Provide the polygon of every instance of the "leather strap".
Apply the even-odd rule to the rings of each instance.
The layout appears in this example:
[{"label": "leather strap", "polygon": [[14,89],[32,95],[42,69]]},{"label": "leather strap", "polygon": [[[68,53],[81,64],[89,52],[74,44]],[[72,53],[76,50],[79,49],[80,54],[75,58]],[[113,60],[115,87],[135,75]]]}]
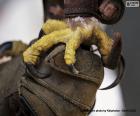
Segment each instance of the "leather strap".
[{"label": "leather strap", "polygon": [[83,16],[87,16],[85,17],[89,16],[93,16],[95,12],[96,8],[97,10],[98,4],[97,5],[98,1],[96,0],[64,0],[64,7],[65,17],[70,17]]}]

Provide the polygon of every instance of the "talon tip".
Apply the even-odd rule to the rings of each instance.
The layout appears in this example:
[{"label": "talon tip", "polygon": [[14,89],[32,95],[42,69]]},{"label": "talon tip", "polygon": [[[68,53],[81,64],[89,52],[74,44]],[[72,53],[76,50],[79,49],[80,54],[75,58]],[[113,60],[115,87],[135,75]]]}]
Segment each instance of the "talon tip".
[{"label": "talon tip", "polygon": [[77,74],[79,74],[79,72],[75,67],[73,64],[72,65],[68,65],[70,66],[70,71],[71,69],[72,73]]}]

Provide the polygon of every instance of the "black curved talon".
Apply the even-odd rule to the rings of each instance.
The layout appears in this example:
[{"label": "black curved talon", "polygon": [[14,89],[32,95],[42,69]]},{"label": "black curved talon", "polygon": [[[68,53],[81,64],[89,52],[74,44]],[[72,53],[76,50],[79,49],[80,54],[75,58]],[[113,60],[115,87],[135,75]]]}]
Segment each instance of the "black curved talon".
[{"label": "black curved talon", "polygon": [[75,67],[73,64],[71,65],[69,65],[69,67],[72,72],[72,73],[77,74],[79,74],[79,72]]},{"label": "black curved talon", "polygon": [[8,54],[7,53],[7,52],[12,49],[12,42],[6,42],[0,45],[0,57],[2,57]]},{"label": "black curved talon", "polygon": [[31,64],[29,64],[25,63],[26,67],[26,74],[32,77],[43,79],[49,77],[51,74],[49,69],[48,68],[46,72],[45,70],[45,73],[40,72],[36,67],[35,65]]},{"label": "black curved talon", "polygon": [[107,90],[113,88],[119,84],[122,79],[124,75],[125,69],[125,61],[122,55],[121,54],[120,61],[118,67],[118,72],[116,80],[110,85],[107,87],[99,89],[101,90]]}]

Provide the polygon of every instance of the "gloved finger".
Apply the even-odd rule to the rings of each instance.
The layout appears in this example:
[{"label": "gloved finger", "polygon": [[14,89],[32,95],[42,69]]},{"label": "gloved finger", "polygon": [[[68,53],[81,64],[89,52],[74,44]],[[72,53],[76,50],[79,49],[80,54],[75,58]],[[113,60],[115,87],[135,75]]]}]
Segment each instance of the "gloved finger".
[{"label": "gloved finger", "polygon": [[46,71],[47,72],[43,73],[39,71],[38,72],[38,68],[37,70],[33,64],[26,64],[25,62],[26,68],[26,74],[34,78],[40,78],[41,79],[49,77],[50,74],[51,76],[51,74],[50,70],[46,70]]}]

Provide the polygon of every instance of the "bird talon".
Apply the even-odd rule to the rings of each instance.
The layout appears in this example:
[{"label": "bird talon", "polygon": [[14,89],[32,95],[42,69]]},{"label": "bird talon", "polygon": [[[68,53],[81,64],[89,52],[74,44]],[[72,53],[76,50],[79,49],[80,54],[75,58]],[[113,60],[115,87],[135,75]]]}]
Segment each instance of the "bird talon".
[{"label": "bird talon", "polygon": [[79,72],[75,67],[73,64],[69,66],[71,71],[73,72],[71,73],[78,74],[79,74]]}]

